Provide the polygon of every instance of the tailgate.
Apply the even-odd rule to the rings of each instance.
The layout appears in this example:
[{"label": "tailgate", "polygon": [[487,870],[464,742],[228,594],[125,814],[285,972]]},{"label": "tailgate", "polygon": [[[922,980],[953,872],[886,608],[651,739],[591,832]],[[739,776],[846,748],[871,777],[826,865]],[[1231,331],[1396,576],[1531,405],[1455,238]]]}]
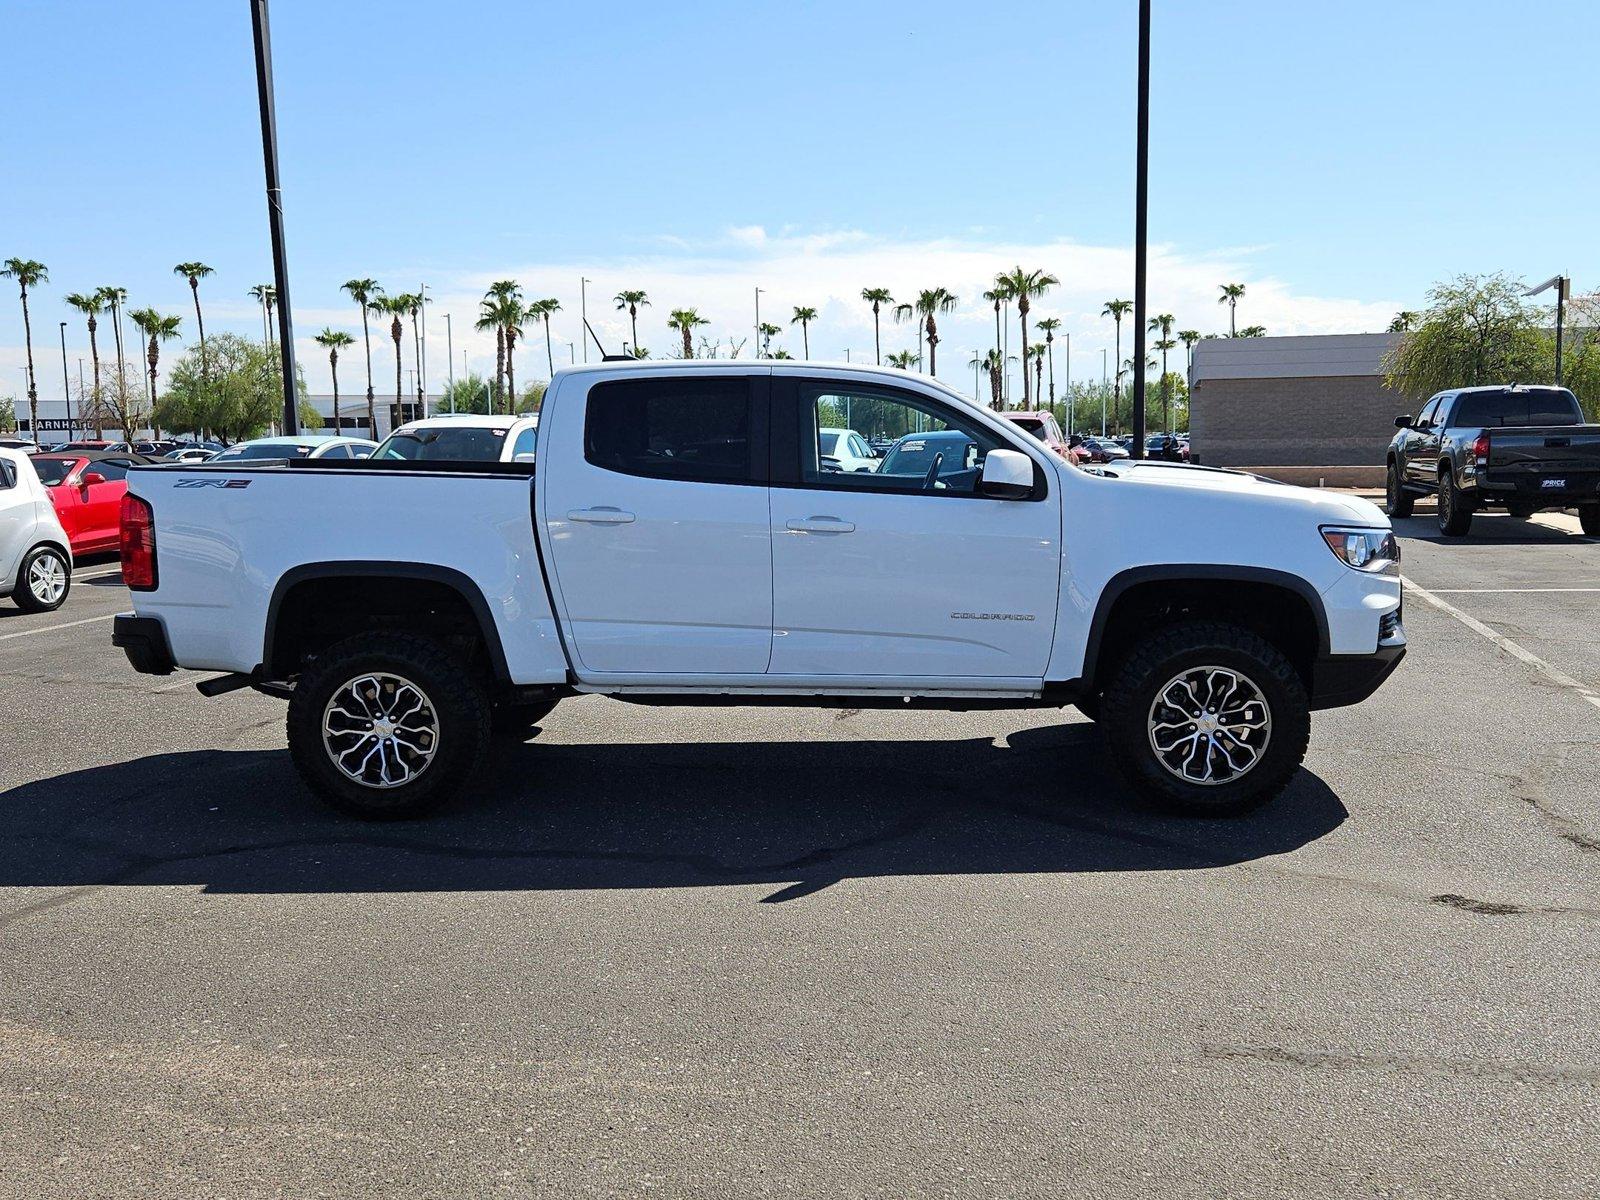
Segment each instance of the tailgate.
[{"label": "tailgate", "polygon": [[1505,469],[1510,475],[1520,471],[1532,472],[1600,470],[1600,424],[1486,429],[1490,444],[1489,468]]}]

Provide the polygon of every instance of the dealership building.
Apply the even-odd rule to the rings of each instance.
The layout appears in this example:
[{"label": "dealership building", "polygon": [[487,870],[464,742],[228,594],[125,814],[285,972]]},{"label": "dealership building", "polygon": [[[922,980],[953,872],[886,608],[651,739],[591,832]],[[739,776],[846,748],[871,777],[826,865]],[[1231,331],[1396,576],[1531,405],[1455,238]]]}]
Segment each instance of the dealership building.
[{"label": "dealership building", "polygon": [[[84,421],[69,402],[58,397],[41,396],[38,402],[39,424],[39,440],[49,443],[91,438],[94,434],[92,423]],[[369,437],[365,393],[363,387],[354,395],[340,392],[340,427],[335,430],[333,416],[333,394],[308,394],[305,399],[324,418],[321,433],[338,433],[353,437]],[[381,439],[396,425],[415,419],[421,412],[414,398],[397,405],[391,392],[388,398],[378,394],[375,400],[378,429],[376,438]],[[29,437],[30,421],[28,404],[25,395],[16,398],[14,406],[18,427],[23,437]],[[110,440],[120,440],[123,432],[111,429],[108,420],[103,427],[104,436]],[[147,426],[131,435],[136,438],[151,436]],[[438,397],[429,395],[430,407],[439,403]]]},{"label": "dealership building", "polygon": [[[1383,361],[1401,335],[1383,333],[1217,339],[1195,343],[1190,374],[1190,427],[1192,448],[1198,460],[1209,465],[1258,468],[1368,467],[1380,480],[1385,448],[1394,433],[1393,417],[1412,410],[1409,400],[1384,385]],[[1297,479],[1303,472],[1286,472]]]}]

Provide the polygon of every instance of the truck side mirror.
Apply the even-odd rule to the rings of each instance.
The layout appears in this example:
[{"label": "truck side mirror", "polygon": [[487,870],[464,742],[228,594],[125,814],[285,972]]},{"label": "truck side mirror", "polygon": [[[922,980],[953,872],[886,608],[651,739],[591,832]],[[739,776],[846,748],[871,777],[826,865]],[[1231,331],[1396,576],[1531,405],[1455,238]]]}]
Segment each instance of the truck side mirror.
[{"label": "truck side mirror", "polygon": [[1016,450],[995,449],[988,452],[984,460],[978,489],[981,495],[1002,499],[1025,499],[1032,495],[1034,483],[1033,461],[1026,455]]},{"label": "truck side mirror", "polygon": [[1410,429],[1413,424],[1413,417],[1409,414],[1395,416],[1394,425],[1400,429]]}]

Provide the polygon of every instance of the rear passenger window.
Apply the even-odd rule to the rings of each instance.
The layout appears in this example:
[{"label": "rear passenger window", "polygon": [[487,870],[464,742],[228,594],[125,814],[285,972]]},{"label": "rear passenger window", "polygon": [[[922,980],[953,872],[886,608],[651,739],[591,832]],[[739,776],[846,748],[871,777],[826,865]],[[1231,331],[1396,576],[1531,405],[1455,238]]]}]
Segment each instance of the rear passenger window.
[{"label": "rear passenger window", "polygon": [[84,468],[84,474],[97,473],[102,475],[108,482],[125,480],[130,464],[121,460],[91,460]]},{"label": "rear passenger window", "polygon": [[0,489],[7,489],[15,487],[17,479],[14,468],[10,462],[0,458]]},{"label": "rear passenger window", "polygon": [[627,474],[692,481],[741,483],[765,481],[752,432],[752,387],[748,377],[623,380],[595,385],[588,394],[585,430],[585,459],[595,466]]}]

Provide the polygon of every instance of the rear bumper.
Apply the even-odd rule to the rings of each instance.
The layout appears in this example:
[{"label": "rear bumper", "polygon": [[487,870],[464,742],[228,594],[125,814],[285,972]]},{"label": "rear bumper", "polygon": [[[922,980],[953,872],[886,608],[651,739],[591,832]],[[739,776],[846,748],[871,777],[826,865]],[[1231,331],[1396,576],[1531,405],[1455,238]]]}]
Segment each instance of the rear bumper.
[{"label": "rear bumper", "polygon": [[1352,705],[1365,700],[1375,692],[1401,662],[1407,646],[1403,643],[1379,646],[1375,653],[1362,655],[1327,655],[1318,657],[1313,666],[1310,707],[1315,710]]},{"label": "rear bumper", "polygon": [[133,668],[140,673],[159,675],[169,675],[175,670],[175,664],[164,627],[158,619],[130,614],[117,614],[114,619],[112,644],[122,649]]}]

